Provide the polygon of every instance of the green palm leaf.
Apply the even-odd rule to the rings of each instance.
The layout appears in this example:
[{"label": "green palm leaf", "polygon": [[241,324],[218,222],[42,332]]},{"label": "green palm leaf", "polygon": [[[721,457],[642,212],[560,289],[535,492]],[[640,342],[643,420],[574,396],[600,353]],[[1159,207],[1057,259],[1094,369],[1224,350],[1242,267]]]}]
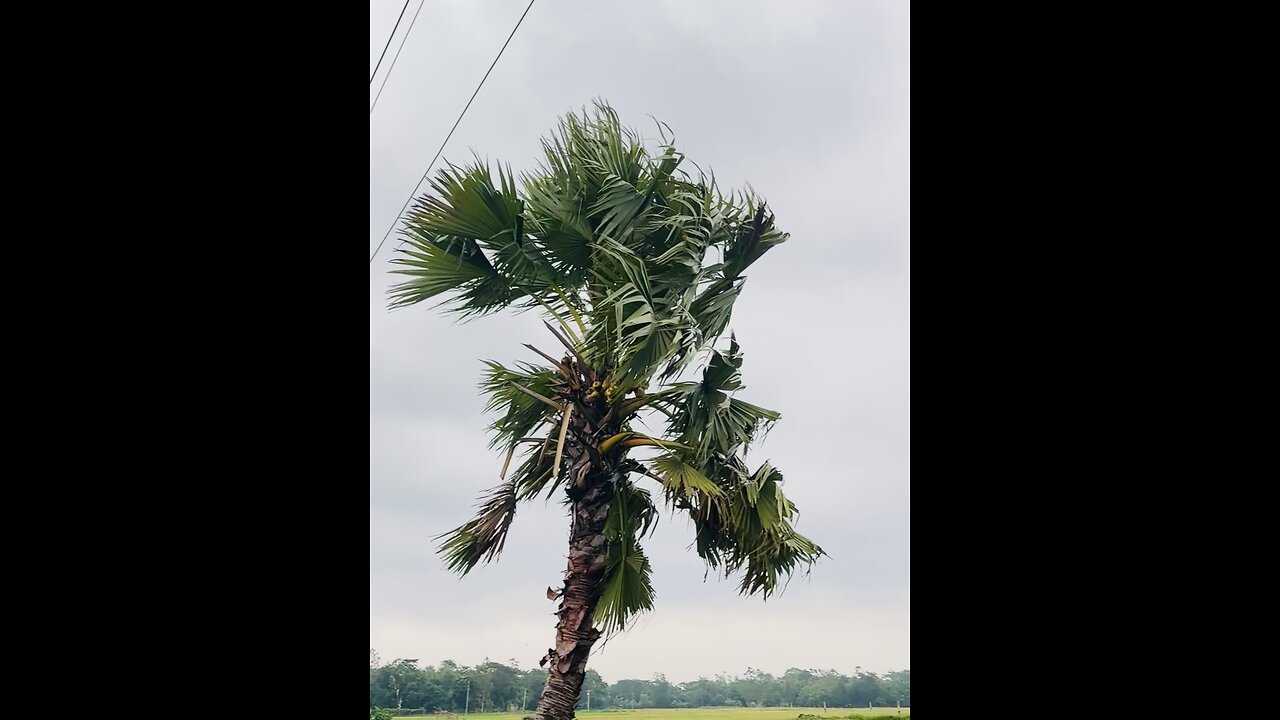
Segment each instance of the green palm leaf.
[{"label": "green palm leaf", "polygon": [[595,618],[605,636],[625,629],[627,621],[637,613],[652,609],[654,596],[651,580],[651,566],[638,541],[654,527],[657,513],[648,492],[626,481],[618,483],[609,510],[605,532],[608,543],[606,558],[606,570],[601,598],[596,610]]},{"label": "green palm leaf", "polygon": [[655,459],[652,463],[657,470],[670,497],[674,499],[679,498],[691,501],[701,497],[718,497],[724,494],[720,487],[704,475],[699,468],[684,461],[676,454],[668,454]]},{"label": "green palm leaf", "polygon": [[510,369],[494,361],[485,361],[486,369],[480,388],[488,397],[487,412],[498,411],[502,413],[491,425],[491,438],[490,447],[508,447],[518,439],[530,435],[540,425],[551,420],[556,412],[545,403],[518,389],[522,387],[544,396],[550,396],[556,394],[557,372],[526,363],[518,363],[518,369]]}]

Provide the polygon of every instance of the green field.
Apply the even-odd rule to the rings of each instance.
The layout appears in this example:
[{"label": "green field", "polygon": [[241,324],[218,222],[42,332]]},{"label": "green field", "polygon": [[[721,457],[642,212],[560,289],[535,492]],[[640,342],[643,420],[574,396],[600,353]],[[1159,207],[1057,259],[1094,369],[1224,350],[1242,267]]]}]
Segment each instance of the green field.
[{"label": "green field", "polygon": [[[809,708],[787,707],[765,708],[725,708],[653,709],[589,711],[579,709],[575,717],[585,720],[796,720],[801,713],[829,718],[844,718],[850,715],[899,717],[899,710],[895,707],[853,708]],[[523,713],[471,713],[477,720],[518,720],[533,715],[533,708]],[[909,717],[910,709],[904,706],[900,712],[901,717]],[[450,717],[460,720],[471,716],[457,715]],[[442,717],[431,715],[427,717]]]},{"label": "green field", "polygon": [[[739,708],[728,707],[724,708],[656,709],[588,711],[579,710],[575,715],[579,718],[597,720],[797,720],[798,715],[806,714],[830,718],[843,718],[853,714],[865,716],[897,716],[898,708],[829,708],[825,711],[821,708]],[[903,707],[901,715],[908,716],[911,709]],[[525,715],[517,714],[512,720],[519,720]]]},{"label": "green field", "polygon": [[[722,708],[659,709],[587,711],[580,710],[575,714],[578,718],[598,720],[796,720],[800,713],[830,718],[843,717],[853,714],[868,716],[897,716],[898,708],[829,708],[825,711],[821,708],[776,707],[772,708],[742,708],[726,707]],[[901,715],[909,715],[910,709],[904,706]],[[523,715],[517,713],[513,720],[519,720]]]}]

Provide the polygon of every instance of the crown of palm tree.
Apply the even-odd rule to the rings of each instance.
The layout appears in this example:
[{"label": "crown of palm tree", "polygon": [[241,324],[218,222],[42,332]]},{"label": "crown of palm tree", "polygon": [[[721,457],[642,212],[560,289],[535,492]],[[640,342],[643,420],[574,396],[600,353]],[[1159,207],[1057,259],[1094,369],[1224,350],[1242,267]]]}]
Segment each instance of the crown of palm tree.
[{"label": "crown of palm tree", "polygon": [[[679,169],[684,159],[659,123],[662,144],[652,154],[607,104],[598,101],[590,112],[566,115],[543,145],[546,161],[518,178],[499,165],[496,179],[485,161],[441,170],[403,223],[407,244],[394,261],[405,280],[389,290],[393,308],[440,297],[440,306],[467,319],[507,308],[541,311],[565,352],[560,359],[529,345],[547,364],[488,362],[481,387],[497,417],[491,426],[493,446],[508,450],[500,484],[483,497],[476,518],[439,537],[448,568],[462,574],[500,554],[518,504],[586,473],[587,466],[560,467],[574,403],[603,403],[608,412],[594,435],[574,438],[617,469],[605,531],[608,541],[604,589],[595,616],[606,634],[624,627],[632,614],[653,607],[650,564],[638,541],[654,529],[657,511],[651,494],[632,480],[636,475],[655,479],[668,508],[692,518],[697,552],[711,568],[741,575],[740,592],[768,596],[800,566],[810,567],[825,551],[795,531],[796,506],[782,494],[783,474],[766,461],[752,472],[743,459],[752,442],[781,415],[740,399],[742,354],[732,334],[727,350],[716,350],[752,264],[787,239],[754,191],[724,193],[700,170],[696,179]],[[640,413],[665,415],[665,435],[659,439],[631,429]],[[684,373],[707,350],[699,379],[676,382]],[[514,452],[524,444],[528,454],[507,477]],[[654,454],[642,461],[628,456],[637,447]],[[599,430],[611,424],[622,431],[600,437]]]}]

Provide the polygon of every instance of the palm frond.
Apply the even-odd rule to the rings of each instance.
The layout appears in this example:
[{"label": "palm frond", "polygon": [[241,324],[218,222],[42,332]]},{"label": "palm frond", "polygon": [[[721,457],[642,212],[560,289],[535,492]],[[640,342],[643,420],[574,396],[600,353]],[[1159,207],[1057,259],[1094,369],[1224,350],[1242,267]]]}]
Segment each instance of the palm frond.
[{"label": "palm frond", "polygon": [[786,241],[789,235],[774,228],[774,216],[767,213],[766,204],[749,195],[746,200],[749,219],[740,223],[732,241],[725,247],[725,278],[730,279],[739,277],[744,270],[761,257],[770,249]]},{"label": "palm frond", "polygon": [[453,295],[445,300],[446,308],[465,317],[484,314],[507,306],[517,297],[508,280],[490,262],[474,238],[443,233],[430,222],[430,197],[423,197],[416,202],[405,220],[403,232],[407,247],[397,248],[402,257],[395,257],[391,263],[408,268],[393,270],[393,274],[406,275],[409,279],[388,289],[393,309],[417,303],[451,291]]},{"label": "palm frond", "polygon": [[559,474],[562,469],[561,461],[563,456],[563,452],[567,432],[571,418],[573,407],[573,403],[566,403],[562,415],[562,421],[560,425],[552,468],[554,473],[559,481]]},{"label": "palm frond", "polygon": [[407,238],[408,247],[399,250],[405,257],[393,258],[392,263],[409,268],[393,270],[393,274],[405,275],[411,278],[390,288],[391,306],[395,308],[414,304],[453,290],[473,290],[488,284],[483,295],[501,297],[500,278],[481,256],[463,254],[466,246],[458,242],[458,250],[454,252],[448,244],[441,244],[427,236],[411,231]]},{"label": "palm frond", "polygon": [[[464,167],[450,165],[440,170],[430,182],[433,191],[420,198],[405,220],[405,233],[418,252],[407,251],[409,258],[398,261],[415,269],[400,272],[417,278],[392,289],[392,307],[399,307],[419,302],[447,290],[463,290],[453,300],[452,310],[470,316],[508,307],[531,290],[538,291],[558,283],[558,270],[538,244],[530,241],[525,232],[524,203],[519,197],[511,171],[500,166],[496,185],[487,164],[477,159],[475,163]],[[459,274],[467,269],[469,285]]]},{"label": "palm frond", "polygon": [[771,534],[747,555],[743,577],[739,585],[739,592],[749,596],[760,592],[764,598],[777,593],[781,579],[790,577],[802,566],[811,566],[822,556],[827,554],[816,543],[788,527],[785,531]]},{"label": "palm frond", "polygon": [[596,202],[589,210],[590,214],[599,216],[598,234],[624,243],[634,239],[633,226],[641,217],[647,207],[652,200],[657,189],[657,183],[651,183],[648,191],[643,192],[629,182],[611,172],[603,181],[601,191],[597,197]]},{"label": "palm frond", "polygon": [[443,556],[450,571],[465,575],[481,561],[490,562],[500,554],[504,546],[507,533],[514,518],[516,507],[516,492],[514,482],[507,482],[493,488],[483,497],[476,518],[434,539],[442,541],[437,550]]},{"label": "palm frond", "polygon": [[780,419],[780,413],[743,401],[730,395],[743,387],[739,368],[743,361],[735,338],[726,352],[713,351],[711,358],[704,370],[702,382],[688,382],[671,385],[656,393],[671,412],[668,428],[669,436],[698,449],[697,464],[706,463],[714,454],[731,455],[748,447],[758,432]]},{"label": "palm frond", "polygon": [[797,513],[794,504],[782,493],[783,474],[766,461],[755,473],[747,475],[741,461],[735,457],[713,464],[713,473],[726,491],[723,496],[697,506],[679,506],[689,512],[694,522],[696,550],[710,567],[722,569],[726,577],[742,571],[739,591],[745,595],[760,593],[766,598],[778,591],[780,583],[791,576],[802,566],[810,566],[827,553],[816,544],[794,530],[793,521]]},{"label": "palm frond", "polygon": [[729,281],[713,285],[697,296],[690,305],[690,313],[694,318],[702,337],[711,342],[720,337],[727,327],[732,314],[733,307],[745,282],[745,278],[736,278]]},{"label": "palm frond", "polygon": [[606,522],[605,534],[608,544],[606,555],[606,568],[601,597],[595,613],[595,622],[606,636],[625,629],[627,621],[639,612],[653,609],[654,592],[651,582],[651,566],[638,541],[655,527],[657,513],[648,492],[623,479],[616,485]]},{"label": "palm frond", "polygon": [[478,160],[473,164],[461,167],[451,164],[439,170],[429,183],[435,193],[424,196],[419,216],[420,224],[427,230],[442,236],[469,238],[481,242],[488,242],[501,233],[512,233],[516,226],[516,219],[522,209],[522,204],[510,179],[510,175],[499,167],[501,186],[495,187],[489,168]]},{"label": "palm frond", "polygon": [[643,386],[656,371],[679,350],[684,335],[692,325],[688,314],[669,298],[656,295],[645,261],[629,248],[606,237],[593,246],[597,260],[592,272],[610,292],[594,303],[591,315],[591,328],[585,344],[592,362],[617,368],[618,382],[627,389]]},{"label": "palm frond", "polygon": [[537,497],[545,488],[549,497],[560,483],[560,479],[553,479],[553,462],[552,458],[553,442],[552,435],[548,434],[542,443],[531,446],[524,460],[512,474],[511,481],[515,486],[518,500],[527,501]]},{"label": "palm frond", "polygon": [[560,187],[542,177],[526,175],[524,179],[525,201],[530,217],[524,228],[543,252],[546,259],[568,287],[576,288],[585,283],[591,262],[589,245],[594,237],[573,190]]},{"label": "palm frond", "polygon": [[491,425],[490,447],[505,447],[530,434],[540,425],[551,420],[556,413],[555,409],[542,400],[525,392],[529,391],[545,397],[554,395],[558,373],[549,369],[526,363],[517,363],[517,369],[510,369],[494,361],[484,361],[486,366],[480,388],[489,398],[484,411],[502,413]]},{"label": "palm frond", "polygon": [[680,456],[674,453],[669,453],[652,460],[666,492],[669,501],[673,504],[680,500],[690,503],[706,502],[712,497],[720,497],[724,495],[724,491],[697,467],[684,461]]}]

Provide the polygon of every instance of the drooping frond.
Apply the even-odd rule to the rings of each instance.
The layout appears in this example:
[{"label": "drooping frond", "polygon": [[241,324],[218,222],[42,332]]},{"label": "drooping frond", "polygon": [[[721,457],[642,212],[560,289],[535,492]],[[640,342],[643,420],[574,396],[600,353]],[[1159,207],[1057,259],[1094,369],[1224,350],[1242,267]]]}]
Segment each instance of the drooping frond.
[{"label": "drooping frond", "polygon": [[741,276],[742,272],[766,253],[771,248],[786,241],[788,236],[774,227],[774,216],[767,213],[767,207],[762,203],[758,204],[753,196],[747,195],[745,199],[747,213],[750,217],[750,221],[740,223],[736,226],[733,240],[725,247],[722,280],[731,281]]},{"label": "drooping frond", "polygon": [[595,615],[595,621],[605,636],[625,629],[627,621],[637,613],[653,608],[654,592],[651,582],[651,566],[638,541],[651,531],[656,522],[657,513],[648,492],[627,481],[617,483],[606,521],[605,533],[608,544],[603,591]]},{"label": "drooping frond", "polygon": [[490,562],[500,554],[504,546],[507,533],[513,520],[516,509],[516,496],[514,482],[507,482],[493,488],[483,497],[475,518],[456,528],[435,538],[442,541],[438,549],[450,571],[465,575],[481,561]]},{"label": "drooping frond", "polygon": [[555,439],[551,436],[553,432],[549,430],[542,443],[530,443],[524,460],[512,473],[511,480],[515,485],[518,500],[529,500],[540,494],[544,489],[548,489],[548,498],[559,484],[560,478],[553,478],[552,470],[555,445]]},{"label": "drooping frond", "polygon": [[751,404],[730,395],[742,387],[740,369],[742,358],[735,338],[725,354],[714,350],[700,382],[689,382],[672,385],[659,393],[661,400],[671,412],[667,431],[672,438],[697,449],[696,462],[704,465],[714,454],[733,455],[740,449],[746,450],[757,433],[782,417],[779,413]]},{"label": "drooping frond", "polygon": [[782,473],[766,462],[754,473],[748,476],[740,460],[734,457],[713,464],[715,476],[725,491],[724,495],[688,509],[695,525],[697,553],[713,568],[721,568],[726,577],[742,571],[739,591],[746,595],[760,593],[766,598],[777,592],[780,580],[791,575],[802,565],[810,566],[826,553],[821,548],[794,530],[793,520],[797,514],[795,506],[781,491]]}]

